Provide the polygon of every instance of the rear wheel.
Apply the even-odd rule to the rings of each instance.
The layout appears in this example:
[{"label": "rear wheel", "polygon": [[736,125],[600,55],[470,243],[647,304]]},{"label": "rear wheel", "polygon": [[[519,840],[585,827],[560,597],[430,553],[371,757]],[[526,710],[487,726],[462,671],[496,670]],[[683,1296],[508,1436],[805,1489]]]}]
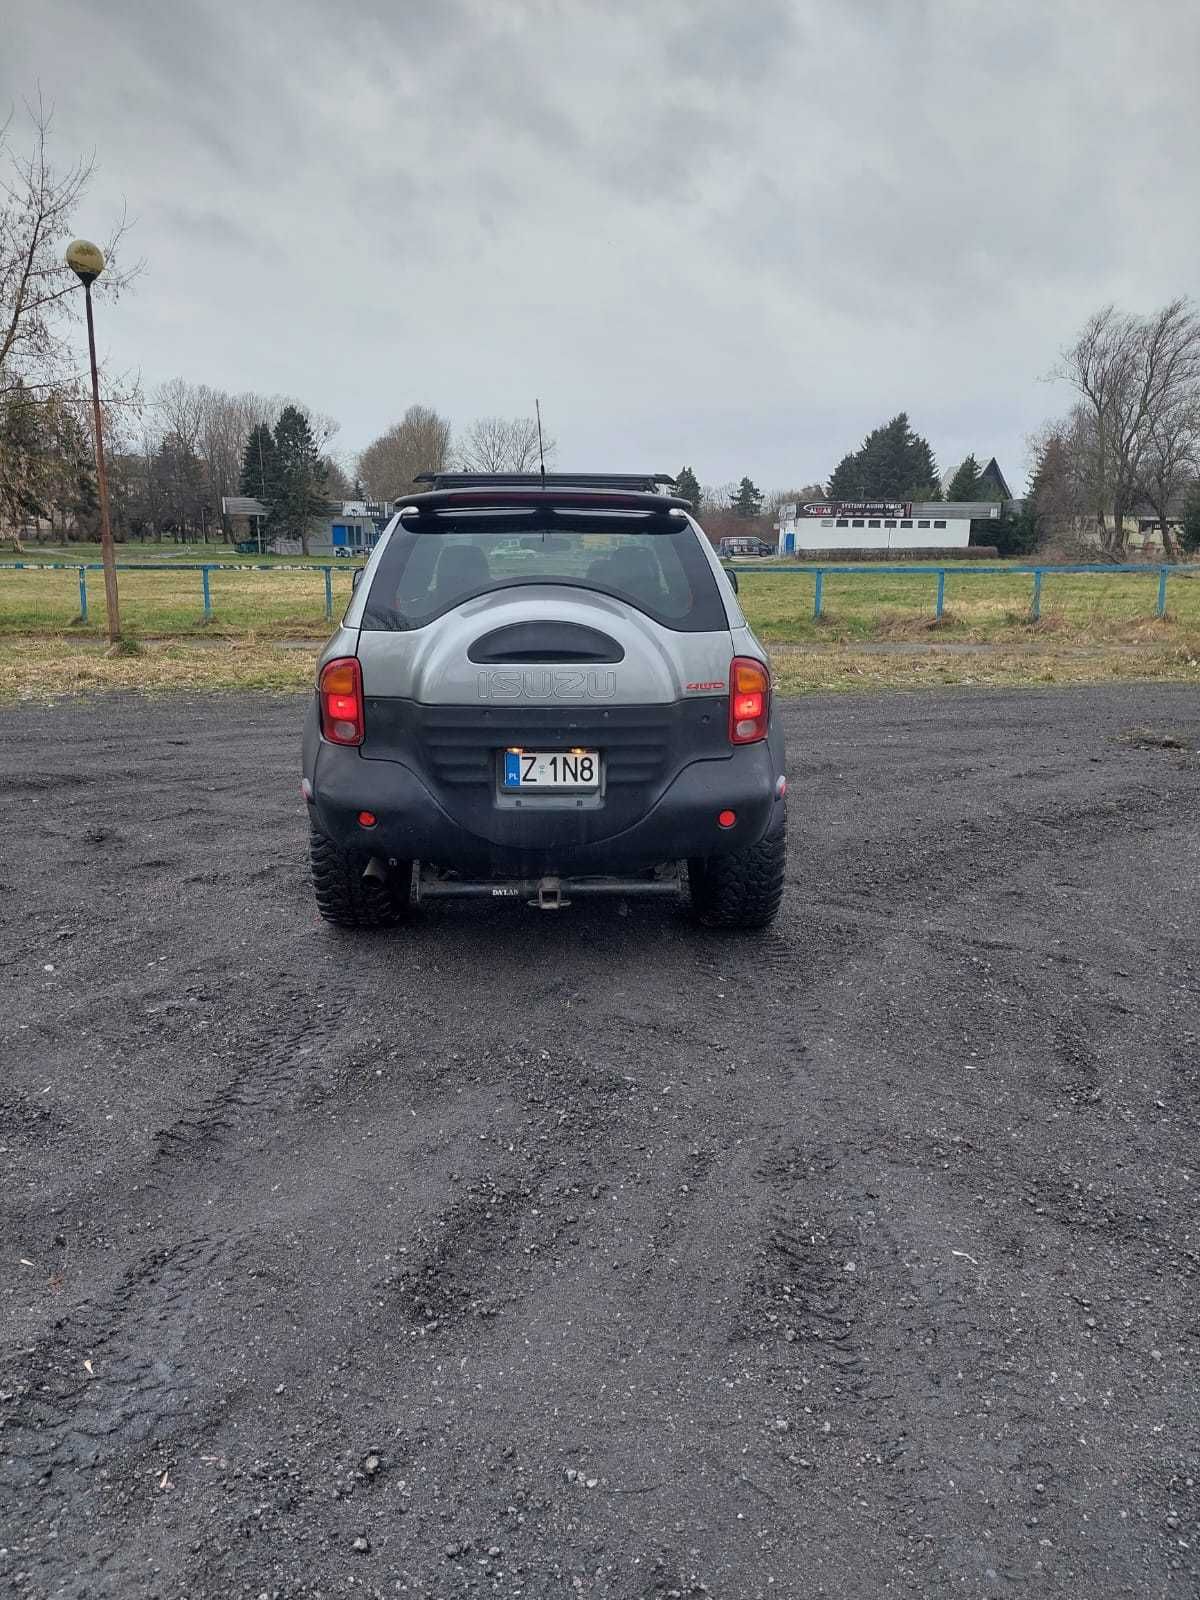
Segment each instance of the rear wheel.
[{"label": "rear wheel", "polygon": [[693,912],[701,923],[709,927],[749,929],[765,927],[773,921],[779,909],[784,887],[786,860],[786,817],[782,816],[761,841],[743,850],[720,856],[693,859],[688,862],[689,893]]},{"label": "rear wheel", "polygon": [[311,878],[318,910],[324,920],[340,927],[352,929],[375,929],[395,926],[404,916],[410,904],[410,863],[402,863],[390,868],[386,880],[362,876],[371,858],[365,853],[343,851],[332,839],[312,826],[310,837]]}]

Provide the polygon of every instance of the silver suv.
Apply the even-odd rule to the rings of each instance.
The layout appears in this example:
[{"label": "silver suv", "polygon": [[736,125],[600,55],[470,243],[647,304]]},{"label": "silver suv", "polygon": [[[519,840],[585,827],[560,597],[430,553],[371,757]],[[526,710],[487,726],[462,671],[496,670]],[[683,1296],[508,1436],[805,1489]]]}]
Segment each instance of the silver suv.
[{"label": "silver suv", "polygon": [[443,474],[398,509],[357,581],[345,619],[324,650],[304,737],[302,785],[310,816],[312,879],[324,919],[351,929],[393,925],[421,900],[442,897],[519,897],[548,910],[589,894],[687,895],[700,921],[718,927],[763,927],[775,917],[783,891],[786,844],[784,745],[773,711],[769,666],[709,541],[664,477]]}]

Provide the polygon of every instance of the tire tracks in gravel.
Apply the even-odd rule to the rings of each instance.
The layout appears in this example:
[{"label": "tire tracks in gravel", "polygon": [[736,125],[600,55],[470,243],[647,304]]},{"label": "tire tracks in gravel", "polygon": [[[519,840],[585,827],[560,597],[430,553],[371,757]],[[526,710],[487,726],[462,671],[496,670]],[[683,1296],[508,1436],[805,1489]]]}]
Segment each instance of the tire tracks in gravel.
[{"label": "tire tracks in gravel", "polygon": [[[130,1267],[103,1301],[90,1303],[36,1344],[21,1351],[16,1362],[5,1362],[13,1387],[6,1390],[2,1420],[7,1470],[0,1483],[15,1494],[35,1480],[46,1494],[66,1495],[69,1489],[51,1480],[57,1475],[88,1469],[128,1448],[150,1446],[171,1435],[184,1422],[194,1428],[206,1390],[196,1381],[194,1339],[197,1289],[232,1292],[226,1280],[235,1267],[242,1240],[236,1235],[199,1235],[147,1254]],[[153,1350],[146,1348],[149,1331],[153,1330]]]},{"label": "tire tracks in gravel", "polygon": [[965,889],[975,891],[1011,874],[1014,860],[1029,868],[1045,855],[1056,856],[1109,843],[1116,828],[1123,834],[1151,835],[1160,827],[1175,827],[1177,797],[1138,780],[1123,790],[1119,798],[1043,808],[1042,812],[1011,807],[984,822],[960,823],[953,838],[897,847],[897,840],[887,840],[884,847],[859,844],[825,868],[853,895],[868,901],[894,899],[906,888],[920,887],[928,900],[949,890],[949,898],[959,898]]},{"label": "tire tracks in gravel", "polygon": [[[1127,982],[1106,931],[1070,928],[1071,894],[1022,907],[1057,849],[1102,886],[1115,841],[1163,855],[1177,781],[1153,754],[1105,753],[1103,767],[1065,770],[1096,746],[1068,695],[1035,702],[1036,747],[1022,700],[960,697],[916,706],[843,701],[785,707],[793,739],[846,750],[795,816],[787,901],[775,934],[732,941],[646,907],[541,920],[435,907],[410,938],[338,941],[300,918],[302,817],[281,806],[268,829],[234,827],[232,804],[189,839],[186,866],[220,873],[212,888],[184,875],[176,968],[225,974],[211,1000],[125,1034],[152,1079],[180,1060],[183,1095],[125,1074],[76,1141],[63,1139],[63,1115],[87,1100],[93,1054],[68,1042],[85,1019],[77,997],[45,986],[37,1068],[12,1085],[35,1108],[44,1059],[65,1054],[44,1190],[78,1216],[75,1150],[92,1170],[110,1110],[120,1116],[125,1171],[107,1165],[94,1289],[19,1350],[21,1393],[5,1380],[10,1495],[32,1591],[73,1596],[392,1593],[506,1592],[634,1595],[812,1593],[1186,1593],[1195,1502],[1194,1411],[1183,1394],[1192,1277],[1183,1105],[1158,1109],[1113,1057],[1113,1027],[1132,1038],[1158,995],[1150,935],[1163,936],[1148,892]],[[296,704],[248,713],[244,739],[229,741],[226,706],[190,710],[199,731],[177,789],[220,763],[225,793],[267,800],[292,772]],[[121,876],[116,956],[140,965],[176,914],[147,871]],[[121,714],[112,720],[110,786],[92,803],[123,819],[135,801]],[[1163,1031],[1148,1042],[1182,1094],[1195,1080]],[[968,1032],[998,1041],[987,1071],[962,1077]],[[110,1057],[121,1047],[120,1015],[106,1011],[101,1033]],[[831,792],[847,767],[870,811]],[[104,1005],[104,961],[75,979]],[[1012,794],[980,768],[1015,760]],[[901,784],[888,788],[891,750],[906,752]],[[46,907],[68,905],[47,868]]]},{"label": "tire tracks in gravel", "polygon": [[228,1154],[238,1137],[275,1119],[319,1072],[322,1094],[336,1092],[320,1053],[336,1031],[336,1018],[313,1006],[292,1007],[287,1016],[263,1014],[251,1036],[227,1043],[231,1071],[154,1136],[138,1184],[130,1185],[131,1231],[137,1231],[137,1216],[154,1216],[157,1233],[174,1241],[147,1253],[127,1269],[112,1288],[65,1307],[48,1330],[6,1357],[4,1365],[14,1375],[2,1415],[7,1458],[17,1488],[30,1477],[93,1466],[100,1456],[129,1446],[146,1446],[167,1437],[184,1421],[194,1427],[204,1386],[196,1380],[194,1347],[201,1317],[225,1293],[233,1292],[228,1279],[247,1249],[245,1230],[194,1232],[199,1211],[189,1188],[190,1173],[205,1162],[228,1168]]}]

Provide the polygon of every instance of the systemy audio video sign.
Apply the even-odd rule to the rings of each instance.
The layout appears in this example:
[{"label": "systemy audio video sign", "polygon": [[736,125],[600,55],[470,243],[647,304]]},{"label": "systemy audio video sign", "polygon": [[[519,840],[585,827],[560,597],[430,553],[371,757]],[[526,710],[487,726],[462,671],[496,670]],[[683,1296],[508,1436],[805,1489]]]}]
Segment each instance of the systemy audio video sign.
[{"label": "systemy audio video sign", "polygon": [[890,502],[843,502],[807,503],[800,508],[800,515],[807,517],[908,518],[912,516],[912,503]]}]

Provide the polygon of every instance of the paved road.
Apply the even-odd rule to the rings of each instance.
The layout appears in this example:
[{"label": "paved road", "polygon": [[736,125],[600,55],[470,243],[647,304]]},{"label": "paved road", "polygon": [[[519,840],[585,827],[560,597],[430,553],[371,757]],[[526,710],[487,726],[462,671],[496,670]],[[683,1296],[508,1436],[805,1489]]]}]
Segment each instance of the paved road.
[{"label": "paved road", "polygon": [[1198,1233],[1200,706],[1185,688],[825,699],[790,704],[794,847],[786,912],[772,936],[702,934],[663,905],[586,906],[554,918],[517,907],[440,906],[413,933],[370,939],[329,932],[315,918],[304,876],[295,701],[111,700],[0,716],[3,1217],[0,1221],[0,1584],[35,1597],[652,1596],[1195,1596],[1200,1573]]}]

